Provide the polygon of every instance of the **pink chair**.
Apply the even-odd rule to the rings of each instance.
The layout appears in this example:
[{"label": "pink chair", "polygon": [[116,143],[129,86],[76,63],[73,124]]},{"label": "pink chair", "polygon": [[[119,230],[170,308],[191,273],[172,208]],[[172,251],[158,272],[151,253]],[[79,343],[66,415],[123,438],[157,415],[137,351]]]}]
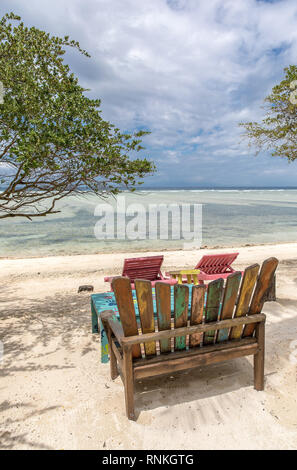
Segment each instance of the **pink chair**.
[{"label": "pink chair", "polygon": [[[157,281],[162,281],[173,285],[177,283],[177,279],[165,278],[161,271],[161,266],[163,262],[164,256],[146,256],[148,257],[130,258],[124,260],[124,264],[123,268],[122,275],[129,278],[131,282],[131,288],[135,289],[134,282],[135,279],[143,279],[150,280],[153,287]],[[105,277],[103,281],[111,283],[114,277],[114,276],[110,277]]]},{"label": "pink chair", "polygon": [[236,271],[231,267],[231,265],[237,257],[239,253],[230,253],[228,254],[222,254],[204,255],[195,267],[195,269],[200,269],[200,274],[198,274],[198,279],[201,284],[207,280],[214,280],[220,278],[226,278],[232,273]]}]

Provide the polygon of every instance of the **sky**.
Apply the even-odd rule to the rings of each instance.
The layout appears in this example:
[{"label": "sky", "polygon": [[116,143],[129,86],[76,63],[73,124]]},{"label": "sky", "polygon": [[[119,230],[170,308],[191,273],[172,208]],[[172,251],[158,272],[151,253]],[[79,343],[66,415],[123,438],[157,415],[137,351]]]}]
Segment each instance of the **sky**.
[{"label": "sky", "polygon": [[155,176],[145,178],[145,186],[150,187],[262,186],[297,186],[297,163],[288,164],[285,160],[262,153],[256,157],[241,136],[240,121],[257,121],[263,117],[263,100],[284,75],[284,67],[297,62],[297,0],[292,0],[120,0],[0,0],[0,16],[11,11],[20,15],[25,23],[59,36],[69,35],[92,55],[89,59],[74,51],[67,53],[66,60],[84,87],[91,89],[87,96],[101,99],[102,117],[127,132],[142,129],[152,132],[142,140],[146,150],[141,154],[155,161],[157,169]]}]

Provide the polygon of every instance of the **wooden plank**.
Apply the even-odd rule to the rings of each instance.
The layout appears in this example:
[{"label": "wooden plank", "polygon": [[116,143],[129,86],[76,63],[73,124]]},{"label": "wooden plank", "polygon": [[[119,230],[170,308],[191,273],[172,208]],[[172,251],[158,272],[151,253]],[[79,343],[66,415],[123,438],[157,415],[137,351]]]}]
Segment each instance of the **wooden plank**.
[{"label": "wooden plank", "polygon": [[[114,353],[116,357],[120,367],[122,367],[122,361],[123,359],[122,350],[119,346],[117,342],[116,344],[113,340],[112,343],[112,348]],[[255,338],[246,338],[246,340],[252,340]],[[140,359],[135,359],[138,360]]]},{"label": "wooden plank", "polygon": [[[250,315],[260,313],[263,307],[265,299],[270,288],[278,263],[278,259],[271,257],[263,262],[254,293],[248,313]],[[251,336],[254,331],[255,325],[251,324],[244,328],[243,336]]]},{"label": "wooden plank", "polygon": [[265,294],[264,302],[271,301],[276,301],[276,275],[274,275],[269,289],[266,295]]},{"label": "wooden plank", "polygon": [[[222,278],[220,278],[209,283],[208,287],[205,314],[205,322],[207,323],[216,321],[218,317],[224,282]],[[203,344],[210,344],[214,343],[215,335],[215,330],[212,330],[205,333],[203,339]]]},{"label": "wooden plank", "polygon": [[134,359],[133,363],[133,367],[136,368],[142,365],[160,362],[165,361],[165,362],[169,359],[176,358],[180,358],[187,357],[199,354],[203,354],[207,352],[218,351],[228,348],[235,348],[239,346],[247,345],[251,344],[255,344],[257,341],[255,337],[247,337],[249,338],[244,338],[238,341],[232,341],[222,342],[218,344],[217,343],[209,345],[204,346],[199,348],[193,348],[186,350],[179,351],[169,352],[156,356],[151,356],[144,358],[140,358]]},{"label": "wooden plank", "polygon": [[119,374],[117,364],[117,358],[115,354],[112,346],[113,344],[112,337],[112,333],[110,328],[108,327],[107,333],[108,339],[109,349],[110,365],[110,369],[111,379],[113,380],[117,378]]},{"label": "wooden plank", "polygon": [[[135,286],[137,298],[138,307],[140,319],[142,332],[143,334],[155,332],[154,315],[153,307],[152,292],[151,281],[147,280],[141,280],[137,279],[139,280],[135,280]],[[152,355],[156,354],[156,342],[145,343],[145,351],[146,355]]]},{"label": "wooden plank", "polygon": [[[177,328],[184,327],[187,325],[188,315],[189,291],[189,287],[185,285],[177,284],[174,287],[174,327]],[[181,350],[186,348],[186,336],[179,336],[175,338],[175,349]]]},{"label": "wooden plank", "polygon": [[182,370],[203,366],[215,363],[233,359],[244,356],[256,354],[258,350],[258,344],[254,343],[246,346],[239,346],[234,348],[211,352],[203,354],[191,355],[185,358],[171,359],[170,360],[158,363],[154,363],[141,366],[134,369],[134,375],[135,379],[140,379],[151,376],[172,373]]},{"label": "wooden plank", "polygon": [[[239,298],[237,304],[235,313],[234,318],[243,316],[247,314],[249,309],[249,304],[250,300],[254,287],[257,277],[259,269],[259,264],[255,264],[250,266],[245,269],[243,278],[240,290]],[[232,328],[230,332],[230,339],[240,339],[242,331],[242,326],[238,326]]]},{"label": "wooden plank", "polygon": [[125,395],[126,413],[127,417],[131,420],[135,420],[134,401],[134,373],[132,363],[132,353],[131,348],[125,348],[123,352],[123,369],[124,381]]},{"label": "wooden plank", "polygon": [[[130,281],[127,277],[118,277],[113,279],[112,284],[112,288],[114,292],[124,333],[126,337],[138,335],[138,329],[135,312]],[[132,357],[140,357],[141,353],[140,346],[138,345],[134,345],[132,351]]]},{"label": "wooden plank", "polygon": [[120,344],[121,344],[122,336],[123,338],[124,334],[123,328],[120,322],[116,316],[114,312],[113,311],[113,315],[110,316],[107,320],[108,324],[112,331],[112,332],[116,338],[119,343]]},{"label": "wooden plank", "polygon": [[264,389],[264,371],[265,349],[265,322],[256,325],[256,339],[258,346],[258,352],[254,356],[254,388],[259,391]]},{"label": "wooden plank", "polygon": [[[170,285],[162,282],[157,282],[155,285],[156,299],[157,313],[158,329],[159,331],[170,330],[171,328],[171,290]],[[160,341],[160,349],[161,353],[171,351],[171,341],[170,337]]]},{"label": "wooden plank", "polygon": [[213,330],[218,330],[224,328],[229,328],[234,327],[245,324],[253,323],[257,323],[265,320],[266,318],[265,314],[259,314],[250,316],[246,316],[225,320],[214,322],[175,329],[146,334],[122,338],[122,345],[129,345],[161,340],[166,338],[175,337],[186,335],[190,335],[195,333],[206,332]]},{"label": "wooden plank", "polygon": [[[204,302],[206,289],[206,285],[195,285],[192,289],[191,308],[190,325],[196,325],[202,323],[204,307]],[[203,333],[196,333],[190,336],[189,346],[192,347],[199,346],[202,341],[203,337]]]},{"label": "wooden plank", "polygon": [[[233,312],[239,288],[241,277],[241,272],[236,272],[228,276],[226,283],[222,305],[222,308],[220,316],[220,320],[229,319],[233,317]],[[229,328],[219,330],[217,337],[217,342],[227,341],[229,336]]]}]

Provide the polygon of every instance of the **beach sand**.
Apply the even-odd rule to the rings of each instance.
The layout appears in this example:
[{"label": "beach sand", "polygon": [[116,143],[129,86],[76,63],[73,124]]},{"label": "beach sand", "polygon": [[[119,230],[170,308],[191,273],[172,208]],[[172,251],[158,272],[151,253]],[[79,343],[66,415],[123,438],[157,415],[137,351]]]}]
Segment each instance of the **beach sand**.
[{"label": "beach sand", "polygon": [[275,245],[252,246],[230,249],[164,252],[164,270],[194,266],[203,254],[238,250],[240,254],[234,266],[239,269],[274,255],[281,261],[277,273],[277,302],[266,303],[264,311],[267,315],[266,340],[265,392],[256,392],[253,387],[252,357],[240,359],[155,379],[145,380],[137,384],[135,402],[138,418],[136,422],[128,421],[125,415],[124,391],[120,377],[111,382],[109,372],[109,365],[100,363],[100,335],[91,335],[90,293],[77,293],[79,285],[92,284],[96,293],[107,291],[109,286],[103,282],[104,275],[121,273],[123,260],[128,253],[0,260],[0,338],[4,344],[4,356],[0,366],[1,379],[0,390],[0,449],[292,449],[297,447],[297,405],[296,382],[297,341],[297,243]]}]

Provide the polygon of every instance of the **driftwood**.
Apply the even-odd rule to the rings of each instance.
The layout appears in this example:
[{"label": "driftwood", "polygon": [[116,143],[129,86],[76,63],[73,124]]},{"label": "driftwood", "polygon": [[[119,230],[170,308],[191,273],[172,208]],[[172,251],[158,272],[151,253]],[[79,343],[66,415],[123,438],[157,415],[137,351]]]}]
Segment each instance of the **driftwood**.
[{"label": "driftwood", "polygon": [[78,291],[78,293],[85,291],[94,291],[94,287],[91,285],[81,285],[83,286],[79,286]]}]

